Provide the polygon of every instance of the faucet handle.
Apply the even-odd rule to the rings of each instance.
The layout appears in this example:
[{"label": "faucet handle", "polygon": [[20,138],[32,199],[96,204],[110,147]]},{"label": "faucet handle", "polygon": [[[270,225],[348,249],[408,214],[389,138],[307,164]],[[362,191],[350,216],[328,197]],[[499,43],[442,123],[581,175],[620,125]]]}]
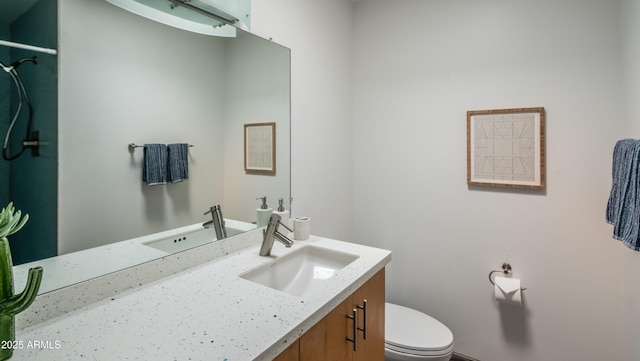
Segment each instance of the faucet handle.
[{"label": "faucet handle", "polygon": [[217,211],[221,209],[220,205],[214,205],[216,206],[211,206],[209,210],[202,215],[205,215],[210,213],[212,214]]},{"label": "faucet handle", "polygon": [[271,214],[270,218],[268,222],[269,223],[274,226],[277,226],[278,223],[281,223],[281,216],[276,214]]},{"label": "faucet handle", "polygon": [[280,215],[274,214],[272,214],[270,218],[269,223],[274,226],[275,226],[276,231],[279,225],[281,225],[291,232],[294,232],[288,226],[283,223],[282,224],[282,219]]},{"label": "faucet handle", "polygon": [[278,221],[280,225],[281,225],[285,228],[290,232],[293,232],[293,230],[288,227],[288,226],[283,223],[281,222],[283,221]]}]

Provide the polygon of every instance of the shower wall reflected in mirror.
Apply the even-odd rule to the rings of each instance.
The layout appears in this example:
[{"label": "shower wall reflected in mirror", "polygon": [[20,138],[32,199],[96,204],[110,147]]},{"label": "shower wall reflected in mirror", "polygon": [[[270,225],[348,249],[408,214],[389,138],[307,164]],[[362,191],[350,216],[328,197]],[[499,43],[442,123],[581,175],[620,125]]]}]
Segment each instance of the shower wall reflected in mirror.
[{"label": "shower wall reflected in mirror", "polygon": [[[0,72],[0,139],[3,156],[0,160],[0,206],[5,207],[11,200],[17,208],[30,215],[29,225],[10,237],[14,265],[57,255],[57,134],[58,130],[57,119],[57,56],[13,47],[0,46],[0,61],[2,68]],[[0,40],[57,49],[57,1],[3,0],[0,6]]]}]

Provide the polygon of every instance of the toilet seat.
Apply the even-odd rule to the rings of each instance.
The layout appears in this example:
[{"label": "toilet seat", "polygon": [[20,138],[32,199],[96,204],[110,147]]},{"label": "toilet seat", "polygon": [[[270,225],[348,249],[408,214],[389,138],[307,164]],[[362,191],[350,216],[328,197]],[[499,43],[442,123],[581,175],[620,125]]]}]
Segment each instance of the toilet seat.
[{"label": "toilet seat", "polygon": [[418,356],[439,356],[448,354],[453,351],[453,335],[449,329],[442,323],[430,316],[416,310],[390,303],[385,303],[385,347],[390,350],[406,354]]}]

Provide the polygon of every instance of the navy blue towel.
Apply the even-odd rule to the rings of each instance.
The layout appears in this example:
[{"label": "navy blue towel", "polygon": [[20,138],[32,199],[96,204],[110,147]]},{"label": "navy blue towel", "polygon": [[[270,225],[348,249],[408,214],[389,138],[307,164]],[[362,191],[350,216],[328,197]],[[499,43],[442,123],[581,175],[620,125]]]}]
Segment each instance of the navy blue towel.
[{"label": "navy blue towel", "polygon": [[640,251],[640,140],[624,139],[617,142],[614,148],[612,170],[612,186],[606,210],[606,222],[613,225],[613,238],[622,241],[624,245],[636,251]]},{"label": "navy blue towel", "polygon": [[172,144],[168,145],[168,180],[172,183],[180,182],[188,179],[188,144],[184,143],[179,143],[177,144]]},{"label": "navy blue towel", "polygon": [[166,144],[144,144],[143,169],[142,180],[148,184],[146,185],[153,185],[166,184],[168,179],[167,168],[167,157],[168,153]]}]

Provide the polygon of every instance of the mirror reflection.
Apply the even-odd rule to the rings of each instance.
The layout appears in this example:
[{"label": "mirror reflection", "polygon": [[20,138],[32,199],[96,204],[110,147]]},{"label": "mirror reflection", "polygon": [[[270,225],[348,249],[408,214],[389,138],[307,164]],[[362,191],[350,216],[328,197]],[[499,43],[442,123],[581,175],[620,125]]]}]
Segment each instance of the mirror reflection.
[{"label": "mirror reflection", "polygon": [[[233,37],[216,37],[193,33],[167,26],[130,13],[103,0],[68,0],[52,5],[55,1],[41,0],[12,20],[3,19],[1,38],[58,48],[58,56],[40,55],[41,62],[24,70],[25,88],[47,99],[51,105],[33,95],[34,129],[40,130],[40,156],[32,156],[27,152],[14,162],[1,161],[1,202],[14,201],[16,207],[32,215],[26,227],[11,237],[12,244],[27,244],[26,256],[15,255],[16,263],[82,251],[100,258],[106,244],[121,258],[128,248],[117,247],[130,240],[185,226],[200,228],[212,216],[203,214],[215,205],[220,205],[226,222],[235,234],[256,222],[257,197],[266,196],[272,208],[281,197],[289,208],[290,190],[290,102],[289,49],[241,30]],[[188,181],[148,187],[142,180],[143,148],[128,149],[130,145],[186,143],[192,145],[188,150]],[[247,173],[244,168],[244,124],[276,122],[276,174]],[[59,43],[49,44],[36,38],[51,33],[50,29],[39,29],[33,39],[15,39],[22,31],[12,29],[31,12],[46,5],[54,7],[34,16],[32,22],[59,24]],[[15,101],[0,103],[0,131],[4,137],[10,112],[15,109]],[[25,50],[0,47],[0,60],[20,58]],[[27,73],[35,70],[46,72],[44,78],[55,84],[45,87],[37,79],[31,82]],[[44,240],[53,248],[53,254],[36,255],[31,251],[45,249],[33,239]],[[9,76],[0,77],[0,94],[11,94]],[[37,162],[46,163],[51,175],[35,167]],[[16,183],[23,185],[24,191],[17,190]],[[50,222],[48,228],[37,222]],[[58,20],[53,17],[57,5]],[[35,237],[29,230],[41,233]]]},{"label": "mirror reflection", "polygon": [[[0,46],[0,62],[4,71],[0,71],[0,136],[3,156],[0,160],[0,204],[2,208],[12,200],[16,207],[30,214],[31,218],[28,226],[9,238],[15,264],[57,255],[56,235],[57,231],[57,108],[57,77],[58,59],[56,55],[6,46]],[[0,40],[57,49],[57,5],[55,1],[12,1],[0,1]],[[29,150],[24,146],[24,142],[37,142],[38,146]],[[25,59],[34,60],[20,62]]]}]

